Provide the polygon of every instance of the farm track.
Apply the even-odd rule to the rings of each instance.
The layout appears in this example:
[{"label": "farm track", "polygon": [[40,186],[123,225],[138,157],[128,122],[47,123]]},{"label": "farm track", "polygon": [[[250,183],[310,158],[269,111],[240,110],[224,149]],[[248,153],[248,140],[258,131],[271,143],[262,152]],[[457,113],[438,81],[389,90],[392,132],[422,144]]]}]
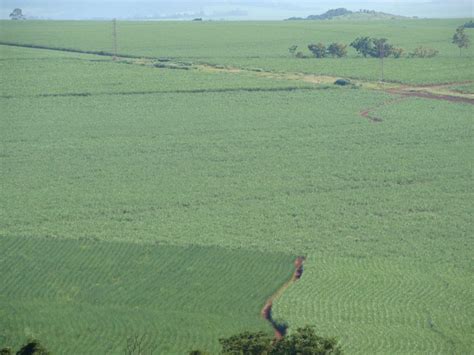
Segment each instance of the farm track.
[{"label": "farm track", "polygon": [[294,261],[295,270],[291,278],[276,291],[267,301],[262,309],[261,313],[262,317],[268,321],[274,330],[275,335],[275,339],[279,340],[283,338],[286,334],[286,326],[277,322],[272,316],[272,312],[273,302],[279,298],[293,283],[301,278],[303,273],[303,266],[305,258],[300,256]]},{"label": "farm track", "polygon": [[360,112],[360,115],[368,120],[373,123],[380,123],[384,120],[380,117],[375,115],[373,112],[383,107],[393,104],[397,103],[407,98],[405,97],[396,97],[398,98],[393,98],[385,101],[378,105],[374,107],[365,109]]}]

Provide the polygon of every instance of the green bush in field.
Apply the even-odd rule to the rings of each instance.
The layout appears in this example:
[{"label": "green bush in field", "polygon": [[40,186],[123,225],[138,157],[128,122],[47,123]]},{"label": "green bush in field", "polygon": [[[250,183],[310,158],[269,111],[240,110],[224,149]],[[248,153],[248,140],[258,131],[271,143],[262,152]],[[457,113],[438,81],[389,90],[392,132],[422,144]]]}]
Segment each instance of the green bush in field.
[{"label": "green bush in field", "polygon": [[354,40],[350,45],[352,47],[360,54],[365,57],[373,57],[377,58],[394,56],[392,57],[397,58],[401,58],[404,53],[404,49],[391,45],[386,38],[372,38],[367,36],[365,37],[359,37]]},{"label": "green bush in field", "polygon": [[300,51],[296,53],[296,57],[301,59],[306,58],[307,58],[309,57],[302,52]]},{"label": "green bush in field", "polygon": [[218,339],[222,347],[222,354],[268,354],[271,349],[271,345],[273,338],[266,333],[262,332],[250,332],[246,331],[228,338],[224,338]]},{"label": "green bush in field", "polygon": [[[26,344],[21,347],[16,353],[16,355],[50,355],[50,352],[36,339],[31,339],[26,342]],[[13,355],[14,351],[9,347],[5,347],[7,348],[0,349],[0,355]]]},{"label": "green bush in field", "polygon": [[325,45],[321,43],[316,43],[318,44],[312,44],[308,45],[308,48],[313,54],[316,58],[323,58],[327,56],[327,52],[326,47]]},{"label": "green bush in field", "polygon": [[331,43],[328,47],[327,51],[329,52],[327,53],[333,57],[337,57],[339,58],[347,56],[347,45],[346,45],[339,43]]},{"label": "green bush in field", "polygon": [[350,45],[352,47],[360,54],[365,57],[369,56],[372,50],[373,46],[373,40],[369,37],[365,36],[367,37],[359,37],[354,40]]},{"label": "green bush in field", "polygon": [[241,354],[264,355],[290,355],[305,354],[310,355],[343,354],[336,339],[318,336],[315,331],[314,327],[308,326],[297,328],[296,332],[279,340],[275,341],[272,337],[265,333],[261,332],[251,333],[253,332],[244,332],[234,336],[218,339],[222,346],[222,354]]},{"label": "green bush in field", "polygon": [[409,57],[415,58],[413,57],[422,58],[431,58],[437,56],[439,52],[435,49],[422,46],[418,46],[420,47],[415,48],[413,52],[409,53]]},{"label": "green bush in field", "polygon": [[342,351],[336,339],[331,337],[322,337],[317,335],[314,328],[309,326],[305,326],[297,329],[295,333],[280,340],[273,344],[271,349],[270,354],[281,355],[285,354],[292,355],[302,354],[313,355],[325,355],[330,354],[335,355],[342,354]]}]

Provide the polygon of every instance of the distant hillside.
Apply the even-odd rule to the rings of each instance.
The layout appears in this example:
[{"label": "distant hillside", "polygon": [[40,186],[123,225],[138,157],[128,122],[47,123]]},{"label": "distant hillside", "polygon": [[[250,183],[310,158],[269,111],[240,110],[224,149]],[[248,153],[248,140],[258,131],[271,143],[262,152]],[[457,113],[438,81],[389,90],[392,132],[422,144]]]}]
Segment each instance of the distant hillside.
[{"label": "distant hillside", "polygon": [[305,18],[295,17],[290,18],[287,20],[352,20],[371,20],[378,19],[376,20],[395,19],[402,19],[407,17],[369,10],[360,10],[355,12],[344,8],[340,8],[336,9],[331,9],[324,13],[320,15],[311,15]]}]

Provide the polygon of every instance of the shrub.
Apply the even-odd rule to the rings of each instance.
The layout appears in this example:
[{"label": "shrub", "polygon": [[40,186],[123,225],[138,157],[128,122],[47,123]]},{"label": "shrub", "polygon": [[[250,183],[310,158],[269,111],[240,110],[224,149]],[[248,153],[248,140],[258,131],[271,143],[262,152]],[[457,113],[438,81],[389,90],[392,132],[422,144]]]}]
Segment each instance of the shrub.
[{"label": "shrub", "polygon": [[308,48],[313,54],[316,58],[322,58],[326,57],[327,53],[326,47],[324,44],[320,43],[316,44],[312,44],[308,45]]},{"label": "shrub", "polygon": [[267,334],[263,332],[258,332],[254,333],[250,332],[244,332],[237,335],[233,336],[229,338],[224,338],[218,339],[222,347],[222,354],[263,354],[268,353],[271,347],[272,342],[272,338]]},{"label": "shrub", "polygon": [[359,37],[354,40],[350,45],[352,47],[359,53],[365,57],[367,57],[371,52],[374,46],[373,41],[374,40],[369,37]]},{"label": "shrub", "polygon": [[298,328],[295,333],[276,342],[272,347],[270,354],[282,354],[295,355],[299,354],[318,355],[325,355],[329,354],[336,355],[342,354],[341,348],[339,347],[335,338],[327,338],[316,335],[315,331],[313,327],[306,326],[302,328]]},{"label": "shrub", "polygon": [[254,333],[246,332],[228,338],[218,339],[222,346],[222,354],[241,354],[264,355],[298,355],[302,354],[313,355],[329,355],[327,354],[338,355],[343,353],[340,347],[339,347],[335,338],[329,338],[318,336],[313,327],[307,326],[302,328],[298,328],[296,332],[279,340],[275,340],[265,333],[261,332]]},{"label": "shrub", "polygon": [[474,28],[474,21],[472,20],[471,20],[467,22],[461,27],[468,28]]},{"label": "shrub", "polygon": [[35,339],[31,339],[15,354],[20,355],[50,355],[50,352],[42,345],[41,345],[39,341]]},{"label": "shrub", "polygon": [[302,52],[300,51],[296,53],[296,57],[299,58],[307,58],[307,56]]},{"label": "shrub", "polygon": [[347,45],[342,44],[338,43],[331,43],[328,48],[328,53],[333,57],[337,57],[339,58],[347,56]]},{"label": "shrub", "polygon": [[439,52],[439,51],[432,48],[431,48],[420,46],[416,48],[415,49],[415,50],[409,54],[409,57],[427,58],[431,58],[436,56]]},{"label": "shrub", "polygon": [[346,86],[351,84],[351,81],[347,79],[338,79],[333,83],[336,85],[342,86]]},{"label": "shrub", "polygon": [[404,49],[402,48],[397,47],[393,47],[391,53],[394,58],[400,58],[402,57],[404,53]]}]

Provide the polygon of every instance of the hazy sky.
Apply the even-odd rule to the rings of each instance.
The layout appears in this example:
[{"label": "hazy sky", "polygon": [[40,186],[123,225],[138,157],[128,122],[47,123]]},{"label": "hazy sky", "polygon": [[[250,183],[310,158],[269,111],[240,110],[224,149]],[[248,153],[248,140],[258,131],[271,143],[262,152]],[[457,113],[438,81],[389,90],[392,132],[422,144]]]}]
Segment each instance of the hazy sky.
[{"label": "hazy sky", "polygon": [[18,7],[22,9],[25,15],[37,17],[57,19],[110,18],[154,17],[184,19],[198,15],[206,18],[243,20],[262,19],[266,20],[277,19],[282,19],[294,16],[306,17],[311,14],[319,14],[331,8],[345,7],[351,10],[368,9],[408,16],[431,17],[472,17],[474,0],[348,0],[343,1],[335,0],[284,0],[280,1],[272,0],[140,0],[0,0],[0,18],[7,18],[12,9]]}]

